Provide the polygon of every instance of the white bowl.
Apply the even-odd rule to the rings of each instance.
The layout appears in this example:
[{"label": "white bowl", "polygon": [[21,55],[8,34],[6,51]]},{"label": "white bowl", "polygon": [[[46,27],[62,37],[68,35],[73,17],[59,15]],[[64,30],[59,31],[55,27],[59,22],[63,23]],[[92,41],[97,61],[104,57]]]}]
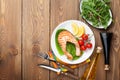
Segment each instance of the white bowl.
[{"label": "white bowl", "polygon": [[[87,27],[89,26],[84,23],[80,21],[76,20],[70,20],[63,22],[56,27],[53,32],[51,38],[51,47],[56,57],[61,60],[61,61],[66,63],[69,64],[78,64],[82,62],[83,62],[90,57],[93,52],[95,45],[95,39],[94,35],[92,31],[89,27]],[[83,25],[85,29],[85,33],[88,34],[93,34],[93,36],[91,38],[91,42],[93,46],[91,49],[87,49],[86,52],[85,50],[82,56],[79,56],[81,57],[76,60],[68,60],[66,56],[65,55],[61,56],[58,51],[56,47],[55,38],[55,37],[57,30],[61,29],[65,29],[71,32],[72,33],[73,33],[72,30],[71,23],[73,22],[79,25],[79,26],[82,25]]]},{"label": "white bowl", "polygon": [[[83,17],[87,22],[88,23],[96,28],[100,29],[104,29],[104,26],[102,25],[98,26],[94,26],[92,22],[88,20],[85,19],[84,16]],[[109,27],[112,22],[112,13],[110,9],[109,8],[109,12],[111,17],[109,21],[108,20],[107,29]],[[82,4],[83,0],[81,0],[80,3],[80,11],[82,14]]]}]

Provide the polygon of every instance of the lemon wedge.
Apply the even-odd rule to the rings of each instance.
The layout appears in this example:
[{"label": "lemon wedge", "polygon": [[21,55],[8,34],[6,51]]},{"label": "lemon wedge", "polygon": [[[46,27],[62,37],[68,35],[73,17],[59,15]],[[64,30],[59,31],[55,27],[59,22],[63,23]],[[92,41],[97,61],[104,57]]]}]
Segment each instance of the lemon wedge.
[{"label": "lemon wedge", "polygon": [[77,32],[76,37],[80,37],[85,33],[85,29],[84,26],[80,26],[79,28],[78,26],[78,34]]},{"label": "lemon wedge", "polygon": [[78,30],[79,26],[75,23],[72,23],[71,26],[72,26],[73,34],[76,35],[77,35],[79,31],[78,32],[79,28]]}]

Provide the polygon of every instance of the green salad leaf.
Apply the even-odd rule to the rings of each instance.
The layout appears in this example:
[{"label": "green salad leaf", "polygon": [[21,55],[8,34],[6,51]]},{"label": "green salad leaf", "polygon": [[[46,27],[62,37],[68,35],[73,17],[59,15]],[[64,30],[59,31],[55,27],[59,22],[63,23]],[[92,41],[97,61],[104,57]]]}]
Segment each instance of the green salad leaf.
[{"label": "green salad leaf", "polygon": [[77,60],[80,56],[76,56],[76,49],[74,44],[70,42],[67,42],[66,49],[73,57],[73,60]]},{"label": "green salad leaf", "polygon": [[109,10],[110,10],[110,8],[107,4],[106,5],[104,1],[100,0],[83,0],[81,8],[82,8],[82,12],[81,13],[82,17],[91,22],[92,22],[93,26],[97,26],[95,27],[100,26],[102,26],[100,25],[104,26],[105,30],[108,26],[108,23],[111,18]]}]

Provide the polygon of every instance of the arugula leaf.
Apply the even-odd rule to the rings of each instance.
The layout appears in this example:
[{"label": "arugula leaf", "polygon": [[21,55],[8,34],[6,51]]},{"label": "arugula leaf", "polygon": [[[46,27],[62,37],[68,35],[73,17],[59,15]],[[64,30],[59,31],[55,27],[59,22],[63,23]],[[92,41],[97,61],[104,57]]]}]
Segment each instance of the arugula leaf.
[{"label": "arugula leaf", "polygon": [[95,27],[100,26],[102,26],[100,25],[104,26],[105,30],[107,27],[107,25],[109,21],[111,18],[109,11],[110,7],[106,4],[105,3],[104,1],[100,0],[83,0],[81,8],[82,8],[82,14],[81,12],[82,16],[83,17],[87,20],[93,23],[93,26],[97,26]]}]

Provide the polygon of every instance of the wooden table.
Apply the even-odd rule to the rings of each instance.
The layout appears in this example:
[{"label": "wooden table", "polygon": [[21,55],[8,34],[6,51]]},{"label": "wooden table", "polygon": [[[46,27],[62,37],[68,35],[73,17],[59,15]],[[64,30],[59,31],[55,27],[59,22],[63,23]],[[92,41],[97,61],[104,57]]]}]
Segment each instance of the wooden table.
[{"label": "wooden table", "polygon": [[[50,40],[52,32],[57,25],[66,20],[70,20],[72,19],[84,21],[80,16],[79,9],[79,0],[0,0],[0,80],[56,80],[57,76],[56,73],[40,68],[36,66],[38,63],[49,64],[49,62],[40,58],[36,57],[36,52],[41,51],[47,51],[51,50],[50,44]],[[111,0],[111,4],[110,4],[113,14],[113,19],[114,17],[113,24],[106,30],[109,32],[113,32],[114,34],[113,36],[111,49],[110,53],[110,71],[106,72],[104,70],[104,61],[103,54],[102,54],[97,66],[97,71],[96,80],[120,80],[120,0]],[[96,46],[102,46],[99,34],[99,32],[103,32],[105,30],[99,30],[89,25],[92,30],[93,30],[96,40]],[[85,66],[81,67],[80,68],[75,70],[75,74],[81,76],[86,68],[86,64]],[[64,76],[64,80],[74,80],[72,79]]]}]

